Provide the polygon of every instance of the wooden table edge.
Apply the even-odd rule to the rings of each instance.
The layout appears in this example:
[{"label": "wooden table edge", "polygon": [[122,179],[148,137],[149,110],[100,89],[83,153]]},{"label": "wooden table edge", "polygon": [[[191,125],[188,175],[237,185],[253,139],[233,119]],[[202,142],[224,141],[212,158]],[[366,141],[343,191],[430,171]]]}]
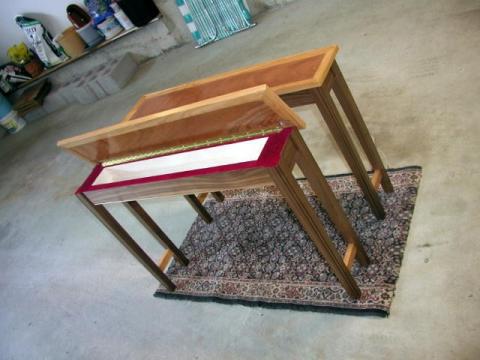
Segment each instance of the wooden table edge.
[{"label": "wooden table edge", "polygon": [[181,84],[165,89],[149,93],[141,96],[139,100],[120,122],[124,122],[129,121],[143,103],[150,98],[155,96],[164,95],[176,91],[190,88],[210,82],[242,73],[259,70],[274,65],[282,64],[290,61],[294,59],[300,59],[317,55],[324,54],[326,58],[324,59],[312,78],[305,80],[293,82],[286,85],[271,87],[272,90],[279,95],[305,90],[315,87],[321,86],[328,74],[329,70],[332,65],[339,50],[338,44],[315,49],[303,52],[256,64],[246,66],[217,74],[204,78]]}]

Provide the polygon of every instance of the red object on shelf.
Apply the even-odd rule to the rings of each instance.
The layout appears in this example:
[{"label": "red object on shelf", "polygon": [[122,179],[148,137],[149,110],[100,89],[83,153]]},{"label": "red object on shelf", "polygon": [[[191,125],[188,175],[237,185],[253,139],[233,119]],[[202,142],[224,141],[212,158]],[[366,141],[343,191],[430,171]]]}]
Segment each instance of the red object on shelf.
[{"label": "red object on shelf", "polygon": [[34,78],[42,73],[44,69],[43,63],[41,63],[38,59],[34,58],[32,58],[28,63],[24,65],[24,69]]},{"label": "red object on shelf", "polygon": [[90,23],[91,19],[91,18],[88,13],[79,6],[74,4],[72,4],[67,6],[66,10],[68,18],[73,25],[76,29],[79,29],[85,26]]}]

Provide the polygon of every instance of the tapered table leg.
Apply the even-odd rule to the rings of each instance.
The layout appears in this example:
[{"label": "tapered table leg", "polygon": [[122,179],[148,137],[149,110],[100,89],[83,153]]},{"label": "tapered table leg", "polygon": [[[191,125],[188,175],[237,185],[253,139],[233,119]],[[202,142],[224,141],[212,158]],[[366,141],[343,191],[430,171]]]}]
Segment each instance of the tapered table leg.
[{"label": "tapered table leg", "polygon": [[189,195],[185,195],[184,197],[203,220],[207,223],[211,223],[213,220],[212,218],[205,208],[195,195],[191,194]]},{"label": "tapered table leg", "polygon": [[333,90],[346,115],[348,120],[373,168],[380,170],[382,175],[381,183],[385,192],[393,192],[393,187],[380,156],[362,116],[351,93],[349,88],[337,63],[335,61],[330,69],[334,77],[333,86]]},{"label": "tapered table leg", "polygon": [[273,181],[277,186],[306,232],[314,243],[320,253],[331,267],[342,285],[350,296],[357,299],[361,296],[361,292],[358,286],[347,267],[344,263],[342,258],[329,238],[325,230],[313,208],[309,204],[307,199],[290,171],[281,167],[283,166],[278,166],[269,171]]},{"label": "tapered table leg", "polygon": [[292,131],[292,140],[298,152],[297,159],[297,163],[310,184],[317,197],[328,214],[330,219],[346,241],[355,245],[356,249],[356,257],[361,265],[365,266],[369,264],[369,259],[357,235],[339,202],[336,198],[322,172],[300,134],[297,128]]},{"label": "tapered table leg", "polygon": [[351,138],[345,125],[342,120],[340,115],[328,91],[322,88],[313,88],[312,93],[318,107],[337,144],[342,152],[367,200],[373,212],[378,219],[385,219],[385,213],[378,194],[371,181]]},{"label": "tapered table leg", "polygon": [[189,261],[185,256],[170,239],[157,224],[140,205],[138,202],[134,201],[124,202],[125,207],[132,213],[139,222],[143,224],[148,231],[154,236],[161,245],[170,250],[171,250],[174,256],[182,265],[187,266]]},{"label": "tapered table leg", "polygon": [[126,249],[160,282],[169,290],[172,291],[176,288],[172,282],[155,263],[123,228],[108,211],[103,205],[94,205],[84,194],[77,194],[78,199],[105,225]]},{"label": "tapered table leg", "polygon": [[218,192],[213,192],[211,193],[214,198],[217,202],[223,202],[225,198],[226,197],[222,194],[224,193]]}]

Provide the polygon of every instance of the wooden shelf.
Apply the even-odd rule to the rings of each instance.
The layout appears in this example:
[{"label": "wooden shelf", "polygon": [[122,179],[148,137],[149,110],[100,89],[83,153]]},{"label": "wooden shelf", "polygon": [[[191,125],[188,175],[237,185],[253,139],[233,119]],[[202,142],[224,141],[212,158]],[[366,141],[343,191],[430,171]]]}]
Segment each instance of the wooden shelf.
[{"label": "wooden shelf", "polygon": [[98,50],[111,44],[116,41],[149,25],[152,23],[159,21],[162,17],[157,17],[151,21],[143,27],[135,27],[131,29],[122,31],[122,32],[111,39],[106,40],[91,48],[87,48],[80,56],[67,60],[49,69],[44,70],[40,75],[19,85],[14,91],[16,91],[34,84],[41,80],[46,78],[53,73],[83,58],[93,53]]}]

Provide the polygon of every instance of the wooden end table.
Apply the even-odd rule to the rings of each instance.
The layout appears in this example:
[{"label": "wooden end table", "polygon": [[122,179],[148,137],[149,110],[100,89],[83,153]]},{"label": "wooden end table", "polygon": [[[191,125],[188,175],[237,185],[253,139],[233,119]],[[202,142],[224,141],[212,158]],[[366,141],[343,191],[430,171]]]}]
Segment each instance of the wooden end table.
[{"label": "wooden end table", "polygon": [[[158,227],[139,205],[138,200],[169,195],[179,195],[275,184],[282,194],[307,233],[326,260],[349,295],[357,299],[362,294],[349,270],[355,258],[363,265],[367,265],[369,260],[354,230],[297,129],[304,127],[304,122],[279,96],[266,85],[262,85],[184,105],[180,105],[172,109],[129,121],[60,141],[60,146],[89,161],[97,163],[93,171],[78,190],[77,195],[84,205],[102,221],[131,253],[168,289],[174,290],[175,286],[160,267],[155,264],[111,215],[103,204],[110,203],[124,203],[161,243],[170,248],[179,262],[186,265],[188,261],[178,248],[165,239]],[[329,238],[321,222],[292,175],[292,170],[295,164],[300,167],[338,231],[348,243],[347,250],[343,259]]]},{"label": "wooden end table", "polygon": [[[341,151],[376,217],[382,219],[386,216],[377,191],[381,184],[385,192],[393,192],[393,187],[374,142],[335,59],[339,46],[333,45],[328,47],[322,48],[227,72],[160,91],[144,95],[122,121],[128,121],[152,117],[157,113],[247,88],[266,84],[291,107],[312,104],[317,105],[333,137]],[[370,179],[351,137],[331,96],[332,89],[341,105],[354,132],[373,169],[373,175]]]}]

